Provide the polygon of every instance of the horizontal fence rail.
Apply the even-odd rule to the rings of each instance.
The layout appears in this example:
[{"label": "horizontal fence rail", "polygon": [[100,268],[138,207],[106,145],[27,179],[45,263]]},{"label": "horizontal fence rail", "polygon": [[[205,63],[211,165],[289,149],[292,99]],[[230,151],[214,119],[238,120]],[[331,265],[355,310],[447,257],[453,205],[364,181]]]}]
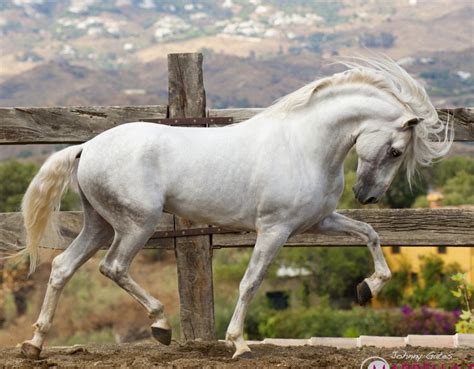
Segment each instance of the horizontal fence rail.
[{"label": "horizontal fence rail", "polygon": [[[379,234],[383,246],[474,246],[474,209],[443,208],[441,209],[358,209],[342,210],[338,212],[354,219],[366,222],[372,225]],[[175,230],[173,216],[165,213],[157,226],[156,231],[147,244],[145,248],[154,248],[173,249],[177,238],[200,235],[207,235],[211,237],[212,248],[253,247],[256,237],[254,232],[241,232],[220,227],[203,227],[180,230]],[[306,233],[290,238],[285,246],[361,246],[366,244],[362,240],[349,236],[329,236]],[[23,246],[21,213],[0,213],[0,248],[7,249],[14,245]],[[43,245],[47,248],[65,249],[82,228],[82,212],[60,212],[61,231],[64,237],[63,242],[59,245]],[[102,248],[108,248],[107,244]]]},{"label": "horizontal fence rail", "polygon": [[168,105],[154,105],[152,106],[105,106],[83,107],[30,107],[0,108],[0,144],[17,144],[64,143],[73,144],[87,141],[104,131],[124,123],[137,121],[144,118],[166,118],[168,114]]},{"label": "horizontal fence rail", "polygon": [[[65,143],[80,143],[88,140],[100,133],[121,124],[149,119],[168,118],[168,107],[164,105],[156,105],[154,106],[135,106],[69,107],[23,108],[0,108],[0,144]],[[457,108],[453,109],[437,109],[440,119],[444,121],[448,119],[453,122],[455,131],[455,141],[474,141],[474,108]],[[245,109],[207,109],[207,117],[232,117],[235,124],[247,120],[265,109],[247,108]],[[202,126],[201,121],[195,124]],[[218,126],[223,124],[214,124]]]}]

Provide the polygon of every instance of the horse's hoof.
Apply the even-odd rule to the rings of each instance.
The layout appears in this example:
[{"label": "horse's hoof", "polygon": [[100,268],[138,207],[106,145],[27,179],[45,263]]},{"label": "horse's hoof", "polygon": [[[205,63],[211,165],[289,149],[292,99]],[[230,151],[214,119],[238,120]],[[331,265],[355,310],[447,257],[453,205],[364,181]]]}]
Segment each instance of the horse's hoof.
[{"label": "horse's hoof", "polygon": [[27,341],[26,341],[22,343],[21,348],[21,353],[24,357],[29,359],[38,360],[40,356],[41,350],[42,349],[38,347]]},{"label": "horse's hoof", "polygon": [[363,306],[373,297],[370,289],[368,285],[364,280],[363,282],[359,283],[357,287],[357,300],[360,305]]},{"label": "horse's hoof", "polygon": [[171,342],[172,330],[154,326],[151,327],[152,335],[158,342],[159,342],[165,345],[170,345]]},{"label": "horse's hoof", "polygon": [[234,354],[233,358],[240,359],[253,359],[254,357],[253,353],[250,351],[245,351],[239,354]]}]

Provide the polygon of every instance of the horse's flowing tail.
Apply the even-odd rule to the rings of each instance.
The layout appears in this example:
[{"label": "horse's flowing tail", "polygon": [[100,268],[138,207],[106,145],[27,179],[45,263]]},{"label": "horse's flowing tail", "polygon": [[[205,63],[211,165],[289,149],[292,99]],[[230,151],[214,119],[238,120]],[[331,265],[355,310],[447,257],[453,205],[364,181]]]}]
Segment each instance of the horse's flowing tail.
[{"label": "horse's flowing tail", "polygon": [[48,158],[31,182],[23,198],[22,205],[22,214],[26,231],[26,248],[19,253],[22,254],[29,253],[30,261],[30,274],[34,272],[38,261],[38,248],[42,240],[47,237],[50,240],[59,241],[60,237],[59,229],[57,221],[57,213],[59,210],[62,195],[72,180],[75,167],[75,159],[82,150],[83,145],[79,145],[69,147],[54,154]]}]

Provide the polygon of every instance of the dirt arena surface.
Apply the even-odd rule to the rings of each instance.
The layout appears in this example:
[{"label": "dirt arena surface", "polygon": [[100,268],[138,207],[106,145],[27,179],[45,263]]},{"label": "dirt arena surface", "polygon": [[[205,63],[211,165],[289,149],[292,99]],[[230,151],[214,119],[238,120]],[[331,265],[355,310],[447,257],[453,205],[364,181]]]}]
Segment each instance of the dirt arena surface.
[{"label": "dirt arena surface", "polygon": [[[369,347],[354,349],[339,349],[328,347],[315,346],[283,347],[271,345],[251,345],[254,355],[254,359],[231,359],[232,351],[222,343],[196,342],[184,344],[173,342],[169,347],[151,343],[117,345],[113,344],[97,344],[60,348],[47,348],[42,352],[41,359],[37,361],[22,358],[18,348],[0,348],[0,367],[5,368],[124,368],[253,368],[359,368],[364,360],[373,356],[378,356],[386,359],[392,367],[408,369],[428,369],[469,368],[470,363],[474,369],[474,351],[470,349],[449,349],[408,347],[403,349],[384,349]],[[419,355],[421,359],[408,358],[410,355]]]}]

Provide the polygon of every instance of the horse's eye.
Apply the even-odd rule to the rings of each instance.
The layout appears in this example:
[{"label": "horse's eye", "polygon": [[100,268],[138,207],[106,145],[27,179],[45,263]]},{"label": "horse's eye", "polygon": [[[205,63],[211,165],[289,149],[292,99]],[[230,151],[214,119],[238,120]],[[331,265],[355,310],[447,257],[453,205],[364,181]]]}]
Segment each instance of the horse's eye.
[{"label": "horse's eye", "polygon": [[391,156],[395,158],[401,156],[402,154],[403,153],[399,150],[395,148],[391,148],[389,153],[390,153]]}]

